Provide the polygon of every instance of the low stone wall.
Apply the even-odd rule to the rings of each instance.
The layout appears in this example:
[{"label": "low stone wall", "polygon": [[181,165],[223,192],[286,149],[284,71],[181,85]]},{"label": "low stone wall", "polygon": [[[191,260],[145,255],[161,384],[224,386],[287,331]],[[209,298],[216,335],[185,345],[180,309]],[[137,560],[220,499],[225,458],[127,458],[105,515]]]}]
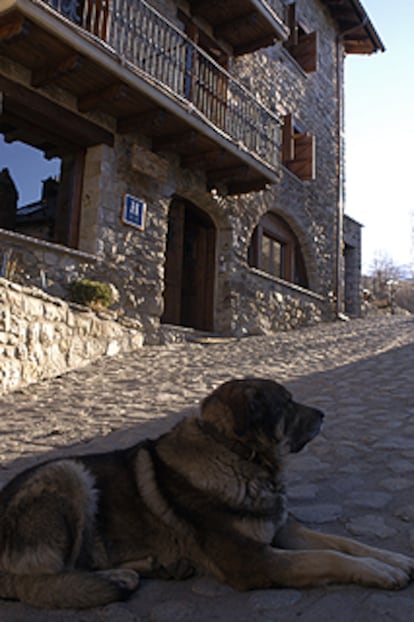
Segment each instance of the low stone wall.
[{"label": "low stone wall", "polygon": [[0,278],[0,394],[46,378],[50,378],[80,367],[104,355],[112,355],[140,348],[143,343],[143,336],[139,326],[129,320],[128,324],[116,321],[107,314],[98,314],[85,307],[74,305],[53,297],[36,288],[25,287]]},{"label": "low stone wall", "polygon": [[278,331],[283,331],[316,324],[323,320],[330,320],[332,316],[329,311],[330,306],[326,299],[322,296],[266,274],[254,268],[250,268],[245,271],[242,279],[237,283],[233,299],[234,309],[234,322],[232,334],[242,336],[248,334],[271,334]]}]

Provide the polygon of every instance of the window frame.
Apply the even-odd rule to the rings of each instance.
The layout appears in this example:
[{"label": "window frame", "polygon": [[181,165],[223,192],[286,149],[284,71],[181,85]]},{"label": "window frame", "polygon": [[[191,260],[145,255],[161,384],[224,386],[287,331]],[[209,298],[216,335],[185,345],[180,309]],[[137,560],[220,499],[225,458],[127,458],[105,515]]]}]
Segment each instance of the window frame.
[{"label": "window frame", "polygon": [[[43,152],[46,158],[57,157],[61,159],[61,164],[65,163],[65,172],[61,171],[61,196],[56,209],[57,219],[62,218],[52,238],[41,237],[22,231],[23,235],[48,242],[61,244],[69,248],[79,248],[80,224],[82,205],[81,201],[85,170],[85,159],[88,148],[97,145],[104,144],[114,147],[114,134],[94,122],[50,99],[25,85],[18,83],[0,75],[0,95],[2,99],[2,111],[0,129],[5,138],[5,142],[12,142],[18,140]],[[16,233],[21,231],[17,227]]]},{"label": "window frame", "polygon": [[[252,267],[257,269],[272,277],[276,277],[288,282],[307,288],[308,282],[305,265],[298,240],[292,230],[282,217],[270,211],[263,215],[255,229],[252,236],[248,251],[248,264]],[[278,275],[266,270],[263,261],[263,250],[262,245],[264,236],[280,244],[281,252],[280,271]]]}]

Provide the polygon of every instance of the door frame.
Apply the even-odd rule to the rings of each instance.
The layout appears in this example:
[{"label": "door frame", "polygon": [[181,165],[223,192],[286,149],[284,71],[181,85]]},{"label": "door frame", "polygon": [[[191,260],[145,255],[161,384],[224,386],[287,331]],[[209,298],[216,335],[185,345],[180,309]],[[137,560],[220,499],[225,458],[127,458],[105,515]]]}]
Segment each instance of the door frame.
[{"label": "door frame", "polygon": [[[164,311],[160,322],[178,325],[206,331],[214,331],[214,297],[216,262],[215,255],[217,231],[213,221],[207,213],[193,203],[180,197],[174,197],[170,205],[168,217],[168,229],[165,260],[164,287]],[[193,264],[185,264],[185,254],[188,250],[189,244],[194,246]],[[194,287],[193,303],[188,296],[188,287]],[[202,271],[196,275],[197,270]]]}]

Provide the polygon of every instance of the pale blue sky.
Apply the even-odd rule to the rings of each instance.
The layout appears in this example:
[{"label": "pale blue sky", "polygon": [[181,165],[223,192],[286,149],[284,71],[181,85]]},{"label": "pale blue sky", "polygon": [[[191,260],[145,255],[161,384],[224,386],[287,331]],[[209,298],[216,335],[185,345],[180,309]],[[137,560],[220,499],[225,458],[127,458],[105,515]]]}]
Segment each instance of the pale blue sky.
[{"label": "pale blue sky", "polygon": [[414,179],[413,157],[414,149],[413,111],[414,103],[414,39],[412,33],[414,21],[414,0],[361,0],[386,48],[385,53],[379,53],[373,56],[348,56],[346,60],[345,96],[346,100],[346,212],[364,225],[363,234],[363,268],[369,266],[374,256],[384,251],[397,264],[408,264],[414,262],[414,253],[411,227],[414,223],[414,204],[412,183]]},{"label": "pale blue sky", "polygon": [[41,195],[41,181],[51,176],[54,177],[59,175],[60,171],[60,160],[56,158],[49,160],[45,159],[42,152],[18,141],[7,144],[5,143],[2,135],[0,133],[0,170],[4,167],[8,168],[18,190],[19,196],[18,205],[21,206],[39,200]]}]

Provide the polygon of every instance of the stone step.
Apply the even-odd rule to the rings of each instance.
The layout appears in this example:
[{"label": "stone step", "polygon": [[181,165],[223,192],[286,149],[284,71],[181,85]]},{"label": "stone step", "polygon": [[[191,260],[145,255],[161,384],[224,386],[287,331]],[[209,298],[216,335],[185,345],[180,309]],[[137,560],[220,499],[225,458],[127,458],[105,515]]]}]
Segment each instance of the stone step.
[{"label": "stone step", "polygon": [[186,343],[190,342],[203,343],[219,343],[223,341],[227,342],[236,338],[225,336],[218,333],[205,331],[179,325],[165,324],[161,324],[159,331],[159,343],[162,345],[176,343]]}]

